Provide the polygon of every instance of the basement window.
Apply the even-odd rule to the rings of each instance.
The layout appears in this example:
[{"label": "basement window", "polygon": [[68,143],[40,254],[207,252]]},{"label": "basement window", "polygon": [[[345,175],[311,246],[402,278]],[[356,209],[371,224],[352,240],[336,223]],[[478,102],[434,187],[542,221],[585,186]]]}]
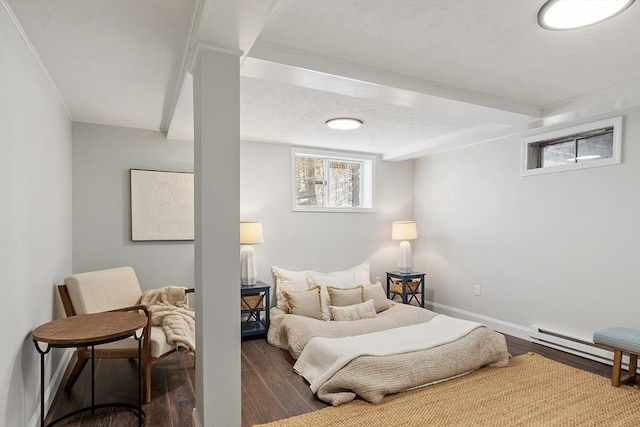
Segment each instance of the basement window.
[{"label": "basement window", "polygon": [[621,163],[621,155],[620,150],[622,117],[609,119],[563,129],[526,138],[523,141],[522,175],[524,176],[617,164]]},{"label": "basement window", "polygon": [[318,150],[292,148],[292,157],[293,191],[292,197],[293,203],[292,210],[297,211],[330,212],[367,212],[374,211],[374,192],[375,156]]}]

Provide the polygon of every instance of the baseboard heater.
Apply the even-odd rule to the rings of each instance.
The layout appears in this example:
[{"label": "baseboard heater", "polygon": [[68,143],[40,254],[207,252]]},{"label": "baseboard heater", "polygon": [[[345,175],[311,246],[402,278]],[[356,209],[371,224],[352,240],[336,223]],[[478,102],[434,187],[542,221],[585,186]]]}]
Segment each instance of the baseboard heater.
[{"label": "baseboard heater", "polygon": [[[556,331],[551,330],[535,325],[531,325],[529,329],[531,338],[533,342],[592,360],[610,365],[613,365],[613,352],[596,346],[593,342],[575,337]],[[628,364],[629,360],[627,354],[623,358],[623,368],[628,370]],[[640,367],[637,371],[640,372]]]}]

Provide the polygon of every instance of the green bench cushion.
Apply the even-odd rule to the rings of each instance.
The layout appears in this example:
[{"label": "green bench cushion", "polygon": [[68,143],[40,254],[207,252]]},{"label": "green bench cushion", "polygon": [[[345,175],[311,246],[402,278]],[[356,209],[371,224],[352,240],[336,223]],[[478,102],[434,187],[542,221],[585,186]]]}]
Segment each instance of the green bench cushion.
[{"label": "green bench cushion", "polygon": [[640,354],[640,330],[636,330],[622,327],[615,327],[595,331],[593,338],[595,344],[603,345],[608,347],[617,348],[635,354]]}]

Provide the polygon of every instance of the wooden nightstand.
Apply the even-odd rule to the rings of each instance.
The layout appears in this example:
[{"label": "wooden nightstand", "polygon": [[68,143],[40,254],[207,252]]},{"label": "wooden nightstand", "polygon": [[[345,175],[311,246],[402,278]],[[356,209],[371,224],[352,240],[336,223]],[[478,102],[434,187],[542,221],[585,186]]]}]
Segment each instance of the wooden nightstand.
[{"label": "wooden nightstand", "polygon": [[[393,271],[391,272],[386,272],[387,277],[386,282],[386,286],[387,298],[392,299],[397,295],[401,295],[402,303],[407,304],[411,303],[414,299],[423,309],[425,305],[424,295],[425,285],[425,273],[413,272],[405,273],[398,271]],[[420,298],[418,301],[418,294]]]},{"label": "wooden nightstand", "polygon": [[248,316],[242,321],[241,330],[241,338],[260,335],[266,336],[268,330],[270,319],[269,311],[270,307],[270,285],[260,281],[255,282],[257,283],[251,285],[241,286],[241,314]]}]

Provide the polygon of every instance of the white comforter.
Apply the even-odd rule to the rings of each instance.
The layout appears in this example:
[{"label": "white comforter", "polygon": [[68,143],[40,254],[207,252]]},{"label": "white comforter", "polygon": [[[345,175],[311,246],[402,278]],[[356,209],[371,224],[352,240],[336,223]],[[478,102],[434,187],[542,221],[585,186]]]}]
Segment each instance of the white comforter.
[{"label": "white comforter", "polygon": [[[364,354],[353,358],[341,367],[323,383],[313,380],[317,388],[316,394],[319,399],[336,406],[351,401],[357,396],[372,403],[378,403],[387,395],[443,380],[489,365],[496,366],[507,366],[509,357],[505,337],[481,325],[458,339],[426,349],[382,356]],[[441,316],[428,310],[404,304],[394,304],[391,308],[380,313],[375,318],[352,321],[323,321],[285,313],[276,307],[271,310],[271,322],[268,334],[269,343],[289,351],[294,359],[298,359],[316,337],[331,338],[335,339],[375,333],[420,324],[427,324]],[[330,376],[325,373],[322,377]]]},{"label": "white comforter", "polygon": [[361,356],[389,356],[425,350],[455,341],[467,335],[473,330],[482,326],[478,323],[442,315],[438,315],[428,322],[361,335],[338,338],[315,337],[308,342],[294,366],[294,370],[308,381],[311,389],[314,393],[339,370],[354,359]]}]

